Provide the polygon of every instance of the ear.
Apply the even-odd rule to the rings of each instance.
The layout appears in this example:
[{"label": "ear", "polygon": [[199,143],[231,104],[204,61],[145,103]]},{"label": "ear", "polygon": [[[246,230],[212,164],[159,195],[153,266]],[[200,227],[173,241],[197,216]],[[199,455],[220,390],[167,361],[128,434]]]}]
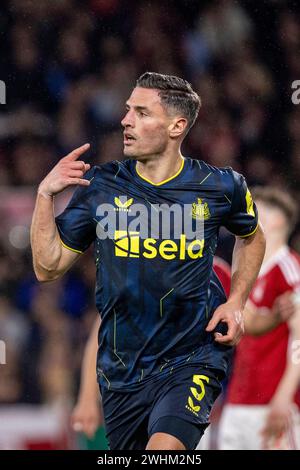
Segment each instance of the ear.
[{"label": "ear", "polygon": [[170,137],[174,138],[182,136],[185,132],[188,124],[187,119],[182,117],[176,117],[178,118],[174,118],[171,123],[168,127],[168,129]]}]

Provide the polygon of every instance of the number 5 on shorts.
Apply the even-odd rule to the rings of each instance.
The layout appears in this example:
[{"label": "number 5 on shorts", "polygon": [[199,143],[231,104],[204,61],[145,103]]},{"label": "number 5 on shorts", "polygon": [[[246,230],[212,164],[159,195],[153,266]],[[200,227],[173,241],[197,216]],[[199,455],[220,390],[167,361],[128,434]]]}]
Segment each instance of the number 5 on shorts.
[{"label": "number 5 on shorts", "polygon": [[[193,378],[193,383],[194,383],[199,386],[201,391],[199,392],[195,387],[191,387],[190,390],[193,396],[197,401],[201,401],[205,395],[205,387],[203,381],[204,381],[209,384],[209,377],[208,377],[204,375],[194,375]],[[195,406],[192,397],[188,397],[188,403],[191,408],[195,411],[197,412],[200,410],[200,406]]]}]

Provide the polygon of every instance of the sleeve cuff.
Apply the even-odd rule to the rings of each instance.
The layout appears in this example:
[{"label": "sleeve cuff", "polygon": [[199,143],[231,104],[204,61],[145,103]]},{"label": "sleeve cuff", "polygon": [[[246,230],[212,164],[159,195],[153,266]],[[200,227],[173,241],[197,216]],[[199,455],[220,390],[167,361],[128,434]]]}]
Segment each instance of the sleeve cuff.
[{"label": "sleeve cuff", "polygon": [[83,251],[76,249],[73,248],[64,243],[61,238],[60,239],[62,246],[71,251],[76,253],[83,254]]},{"label": "sleeve cuff", "polygon": [[235,235],[238,236],[240,238],[246,238],[252,235],[257,231],[259,223],[258,225],[258,222],[254,230],[248,234],[244,235]]}]

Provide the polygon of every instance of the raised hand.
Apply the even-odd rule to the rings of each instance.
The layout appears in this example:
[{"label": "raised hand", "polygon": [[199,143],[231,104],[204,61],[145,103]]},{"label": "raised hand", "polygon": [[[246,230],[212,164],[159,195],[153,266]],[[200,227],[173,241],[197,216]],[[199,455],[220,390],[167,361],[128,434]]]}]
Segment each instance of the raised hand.
[{"label": "raised hand", "polygon": [[84,174],[90,169],[90,164],[87,164],[83,161],[77,159],[90,148],[90,144],[87,143],[77,148],[61,159],[48,174],[40,184],[38,192],[46,198],[50,198],[62,191],[67,187],[73,185],[77,185],[88,186],[91,182],[83,178]]}]

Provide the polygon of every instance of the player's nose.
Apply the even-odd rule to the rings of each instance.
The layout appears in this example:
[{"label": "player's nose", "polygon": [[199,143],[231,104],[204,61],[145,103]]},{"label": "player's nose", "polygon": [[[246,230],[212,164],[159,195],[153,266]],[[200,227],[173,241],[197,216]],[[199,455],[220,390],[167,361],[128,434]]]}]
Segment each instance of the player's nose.
[{"label": "player's nose", "polygon": [[129,112],[127,112],[123,119],[122,118],[121,124],[124,128],[129,127],[134,127],[134,122],[133,115]]}]

